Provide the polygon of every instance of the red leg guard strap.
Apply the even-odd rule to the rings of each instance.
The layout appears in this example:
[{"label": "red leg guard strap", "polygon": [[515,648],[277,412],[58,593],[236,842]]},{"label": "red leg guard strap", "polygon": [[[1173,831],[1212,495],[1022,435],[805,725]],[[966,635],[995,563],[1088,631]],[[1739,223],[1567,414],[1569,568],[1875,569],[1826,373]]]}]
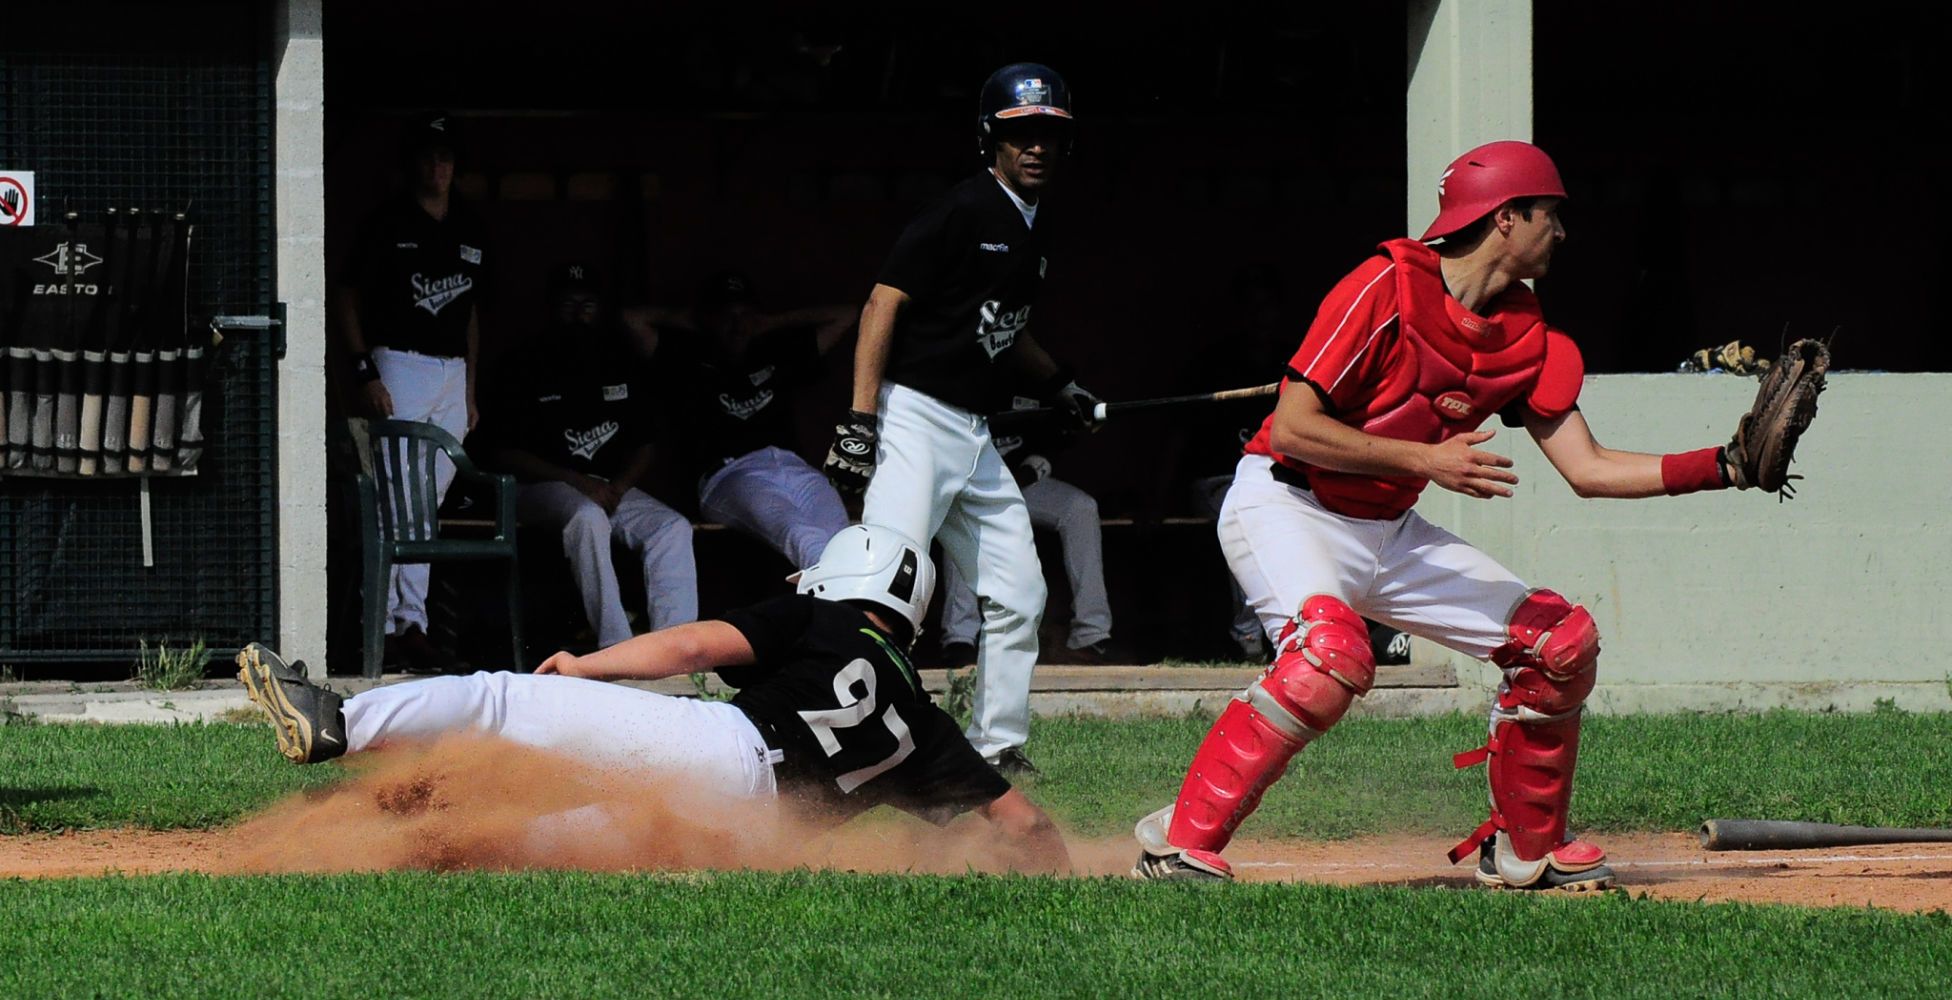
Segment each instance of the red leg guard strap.
[{"label": "red leg guard strap", "polygon": [[1218,851],[1224,848],[1241,821],[1253,812],[1265,790],[1283,774],[1294,753],[1339,721],[1355,697],[1367,692],[1373,684],[1374,661],[1360,617],[1339,600],[1319,596],[1310,599],[1280,637],[1278,658],[1263,677],[1230,702],[1197,751],[1176,801],[1166,840],[1175,848]]}]

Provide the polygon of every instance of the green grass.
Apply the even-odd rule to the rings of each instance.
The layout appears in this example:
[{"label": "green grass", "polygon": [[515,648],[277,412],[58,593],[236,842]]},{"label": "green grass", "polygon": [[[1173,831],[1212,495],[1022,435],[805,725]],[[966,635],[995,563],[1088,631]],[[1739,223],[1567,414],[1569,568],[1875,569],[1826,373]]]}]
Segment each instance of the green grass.
[{"label": "green grass", "polygon": [[[1759,715],[1596,717],[1587,721],[1573,818],[1577,830],[1687,830],[1710,816],[1797,819],[1871,825],[1952,826],[1952,715],[1885,712],[1868,715],[1778,713]],[[275,755],[267,728],[229,726],[42,726],[0,726],[0,832],[122,826],[195,828],[224,824],[295,790],[335,780],[337,766],[294,768]],[[1301,755],[1244,830],[1244,836],[1332,838],[1383,832],[1464,834],[1484,817],[1484,770],[1453,771],[1449,755],[1483,741],[1484,723],[1475,716],[1399,720],[1350,719]],[[1028,751],[1045,773],[1027,784],[1027,792],[1081,834],[1115,834],[1171,797],[1208,723],[1207,719],[1137,720],[1039,719]]]},{"label": "green grass", "polygon": [[224,824],[300,789],[330,782],[339,776],[338,769],[293,767],[275,752],[268,726],[206,725],[21,725],[0,727],[0,833],[12,834],[36,830],[130,826],[154,829],[201,828]]},{"label": "green grass", "polygon": [[9,996],[923,996],[1346,996],[1415,997],[1938,996],[1952,973],[1952,918],[1868,911],[1664,903],[1623,897],[1542,899],[1514,894],[1290,885],[1169,886],[1113,880],[1059,881],[1032,878],[734,874],[675,878],[588,874],[440,875],[406,873],[377,876],[93,879],[44,883],[0,882],[0,995]]}]

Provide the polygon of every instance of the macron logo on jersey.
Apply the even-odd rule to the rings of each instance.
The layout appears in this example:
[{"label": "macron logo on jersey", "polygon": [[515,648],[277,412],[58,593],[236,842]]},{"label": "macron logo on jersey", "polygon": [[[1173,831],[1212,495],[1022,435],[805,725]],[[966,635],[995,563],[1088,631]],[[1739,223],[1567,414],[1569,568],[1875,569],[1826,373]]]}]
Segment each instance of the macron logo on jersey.
[{"label": "macron logo on jersey", "polygon": [[473,288],[472,280],[463,274],[456,274],[430,280],[417,272],[410,279],[415,295],[415,305],[437,316],[442,309]]},{"label": "macron logo on jersey", "polygon": [[1019,333],[1027,326],[1032,306],[1026,305],[1014,311],[1005,311],[999,300],[988,300],[979,308],[978,341],[992,360],[999,354],[1013,345]]},{"label": "macron logo on jersey", "polygon": [[984,242],[978,244],[980,250],[988,252],[1006,253],[1010,252],[1010,246],[1006,243],[988,243]]},{"label": "macron logo on jersey", "polygon": [[607,421],[583,432],[564,430],[564,436],[572,455],[587,460],[593,459],[594,454],[617,434],[621,426],[615,421]]}]

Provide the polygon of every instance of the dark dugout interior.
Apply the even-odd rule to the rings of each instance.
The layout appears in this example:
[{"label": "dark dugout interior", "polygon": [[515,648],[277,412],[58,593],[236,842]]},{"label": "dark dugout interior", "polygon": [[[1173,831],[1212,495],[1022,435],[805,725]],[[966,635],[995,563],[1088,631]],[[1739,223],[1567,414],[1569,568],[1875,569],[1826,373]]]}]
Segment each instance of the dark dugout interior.
[{"label": "dark dugout interior", "polygon": [[[596,261],[620,299],[683,304],[700,278],[729,267],[749,273],[764,308],[861,302],[905,221],[978,164],[974,96],[985,75],[1004,62],[1033,59],[1059,68],[1074,88],[1079,125],[1076,158],[1049,203],[1063,225],[1033,329],[1110,400],[1272,382],[1330,286],[1380,241],[1404,234],[1405,91],[1414,13],[1403,4],[1038,6],[577,4],[546,8],[443,1],[413,7],[337,4],[327,12],[327,250],[335,271],[366,212],[399,182],[395,149],[408,116],[431,107],[453,111],[463,127],[459,190],[488,221],[495,266],[483,317],[485,367],[543,324],[543,271],[570,258]],[[1671,372],[1692,350],[1738,338],[1772,351],[1784,336],[1840,334],[1837,362],[1849,370],[1946,371],[1952,360],[1932,298],[1947,212],[1930,147],[1946,87],[1927,58],[1944,37],[1945,15],[1877,4],[1767,17],[1670,0],[1622,6],[1535,4],[1535,137],[1559,161],[1570,190],[1569,243],[1539,287],[1549,317],[1579,340],[1592,373]],[[1127,418],[1054,457],[1055,474],[1092,492],[1105,516],[1135,518],[1137,526],[1107,530],[1107,561],[1120,634],[1152,653],[1218,654],[1227,615],[1224,573],[1208,527],[1158,528],[1158,518],[1192,514],[1191,480],[1231,469],[1241,430],[1266,412],[1249,408]],[[840,348],[822,384],[798,399],[802,455],[817,461],[847,396],[850,347]],[[706,614],[754,592],[713,583],[730,572],[699,547]],[[1044,546],[1055,621],[1066,618],[1054,547]],[[690,484],[666,478],[659,495],[688,510]]]}]

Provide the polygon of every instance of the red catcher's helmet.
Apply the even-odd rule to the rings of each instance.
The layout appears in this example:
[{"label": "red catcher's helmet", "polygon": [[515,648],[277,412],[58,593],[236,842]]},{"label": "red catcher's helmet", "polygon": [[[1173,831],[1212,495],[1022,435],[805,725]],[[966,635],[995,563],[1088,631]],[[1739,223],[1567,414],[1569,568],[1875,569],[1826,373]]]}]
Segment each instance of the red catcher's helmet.
[{"label": "red catcher's helmet", "polygon": [[1439,179],[1438,188],[1440,212],[1420,239],[1426,242],[1458,232],[1497,209],[1502,203],[1515,198],[1542,196],[1567,197],[1558,170],[1548,155],[1529,142],[1501,141],[1478,146],[1454,160]]}]

